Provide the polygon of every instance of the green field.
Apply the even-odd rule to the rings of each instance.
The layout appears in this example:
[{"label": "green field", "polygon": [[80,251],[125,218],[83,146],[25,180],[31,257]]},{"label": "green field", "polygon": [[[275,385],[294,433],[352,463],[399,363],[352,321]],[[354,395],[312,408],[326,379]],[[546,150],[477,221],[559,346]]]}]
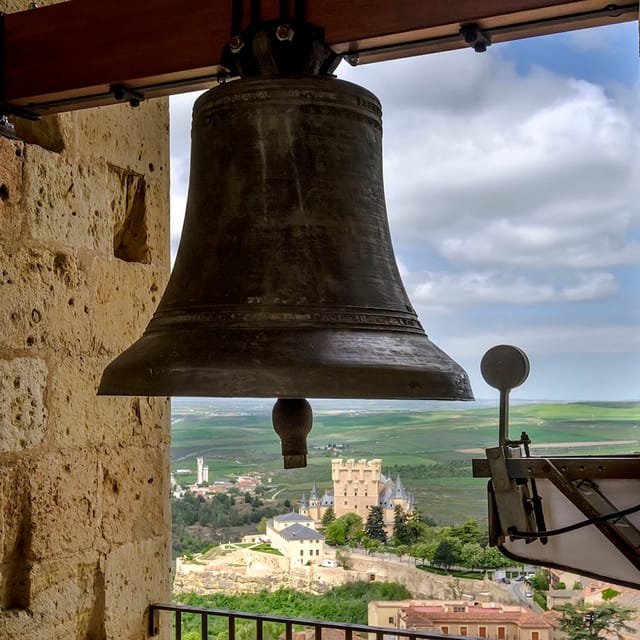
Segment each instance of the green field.
[{"label": "green field", "polygon": [[[330,461],[334,454],[322,448],[329,443],[344,446],[337,455],[343,458],[382,458],[384,469],[395,475],[399,469],[406,487],[415,494],[419,510],[441,523],[455,523],[470,518],[486,520],[486,480],[471,478],[471,459],[484,457],[483,449],[498,444],[497,408],[475,408],[469,404],[443,410],[316,410],[309,442],[308,468],[283,471],[278,438],[272,429],[269,410],[262,407],[221,409],[210,399],[207,404],[182,400],[174,403],[172,414],[172,470],[191,469],[193,474],[176,476],[181,484],[195,481],[196,456],[203,456],[209,467],[209,481],[255,471],[260,472],[273,489],[266,496],[277,494],[279,499],[289,498],[294,506],[315,480],[320,491],[330,487]],[[632,452],[640,449],[640,403],[550,403],[513,406],[510,412],[510,436],[516,438],[525,430],[533,442],[533,455],[597,455]]]}]

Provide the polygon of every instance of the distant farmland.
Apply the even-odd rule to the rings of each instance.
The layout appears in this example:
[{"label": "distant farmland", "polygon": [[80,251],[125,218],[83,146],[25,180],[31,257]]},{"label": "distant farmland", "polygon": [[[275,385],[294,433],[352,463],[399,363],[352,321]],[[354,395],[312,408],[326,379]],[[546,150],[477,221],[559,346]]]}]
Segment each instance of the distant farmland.
[{"label": "distant farmland", "polygon": [[[308,492],[314,480],[321,491],[330,487],[330,460],[333,454],[323,448],[329,443],[342,446],[337,455],[344,458],[382,458],[384,470],[394,475],[399,471],[406,487],[415,494],[419,510],[440,523],[459,522],[467,518],[486,520],[486,480],[471,478],[471,458],[484,457],[483,450],[498,443],[497,408],[473,408],[467,404],[448,405],[445,410],[391,410],[385,407],[360,410],[326,409],[326,403],[315,409],[314,425],[309,437],[308,468],[283,471],[279,439],[272,429],[269,405],[249,404],[180,399],[174,401],[172,412],[172,470],[191,469],[193,474],[177,476],[180,483],[195,482],[196,456],[203,456],[209,467],[209,481],[256,471],[263,474],[263,481],[271,480],[271,493],[296,505],[303,491]],[[513,406],[510,413],[510,433],[513,438],[525,430],[534,443],[533,455],[599,455],[640,451],[640,403],[571,403],[567,404],[537,404]]]}]

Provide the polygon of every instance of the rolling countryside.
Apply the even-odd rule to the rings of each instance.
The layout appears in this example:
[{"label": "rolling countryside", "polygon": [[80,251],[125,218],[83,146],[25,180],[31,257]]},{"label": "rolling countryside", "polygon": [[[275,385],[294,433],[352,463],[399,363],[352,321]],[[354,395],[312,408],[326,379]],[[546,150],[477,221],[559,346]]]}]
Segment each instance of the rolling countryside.
[{"label": "rolling countryside", "polygon": [[[330,486],[330,461],[332,457],[382,459],[384,472],[394,477],[399,472],[405,486],[415,494],[417,506],[423,515],[440,524],[459,523],[470,518],[486,522],[486,479],[471,477],[471,459],[484,457],[484,449],[496,445],[498,438],[498,409],[493,402],[457,403],[411,403],[396,409],[392,403],[341,403],[326,401],[314,401],[314,424],[308,439],[308,467],[284,471],[280,453],[280,441],[271,426],[270,402],[206,399],[175,399],[172,408],[172,469],[179,483],[184,485],[195,481],[196,457],[203,456],[209,468],[209,482],[226,477],[230,479],[251,472],[259,472],[268,488],[265,498],[288,499],[295,508],[305,490],[308,494],[314,480],[321,493]],[[640,451],[640,403],[582,403],[515,404],[511,407],[509,435],[515,439],[525,430],[532,442],[532,455],[602,455]]]}]

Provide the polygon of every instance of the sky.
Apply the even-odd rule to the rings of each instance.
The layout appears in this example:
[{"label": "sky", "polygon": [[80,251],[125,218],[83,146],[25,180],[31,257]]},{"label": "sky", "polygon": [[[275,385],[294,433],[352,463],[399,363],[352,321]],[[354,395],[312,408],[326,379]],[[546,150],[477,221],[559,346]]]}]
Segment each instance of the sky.
[{"label": "sky", "polygon": [[[430,339],[466,368],[477,398],[491,398],[498,394],[481,379],[481,356],[495,344],[513,344],[525,350],[532,366],[528,380],[511,394],[515,400],[640,400],[640,157],[640,125],[637,23],[628,23],[494,45],[481,55],[468,49],[353,67],[342,61],[336,72],[337,77],[362,85],[377,95],[383,106],[385,196],[395,254],[407,292]],[[177,250],[186,199],[189,162],[190,112],[195,93],[171,97],[172,253]]]}]

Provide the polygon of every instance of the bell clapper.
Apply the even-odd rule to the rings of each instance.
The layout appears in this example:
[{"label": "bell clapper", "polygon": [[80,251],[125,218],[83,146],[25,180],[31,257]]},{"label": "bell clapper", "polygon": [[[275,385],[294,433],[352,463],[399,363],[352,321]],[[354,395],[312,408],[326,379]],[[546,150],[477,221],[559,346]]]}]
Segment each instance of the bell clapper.
[{"label": "bell clapper", "polygon": [[311,405],[306,399],[279,398],[272,409],[272,420],[274,429],[281,439],[284,469],[307,467],[306,457],[308,452],[306,438],[312,427],[313,417]]}]

